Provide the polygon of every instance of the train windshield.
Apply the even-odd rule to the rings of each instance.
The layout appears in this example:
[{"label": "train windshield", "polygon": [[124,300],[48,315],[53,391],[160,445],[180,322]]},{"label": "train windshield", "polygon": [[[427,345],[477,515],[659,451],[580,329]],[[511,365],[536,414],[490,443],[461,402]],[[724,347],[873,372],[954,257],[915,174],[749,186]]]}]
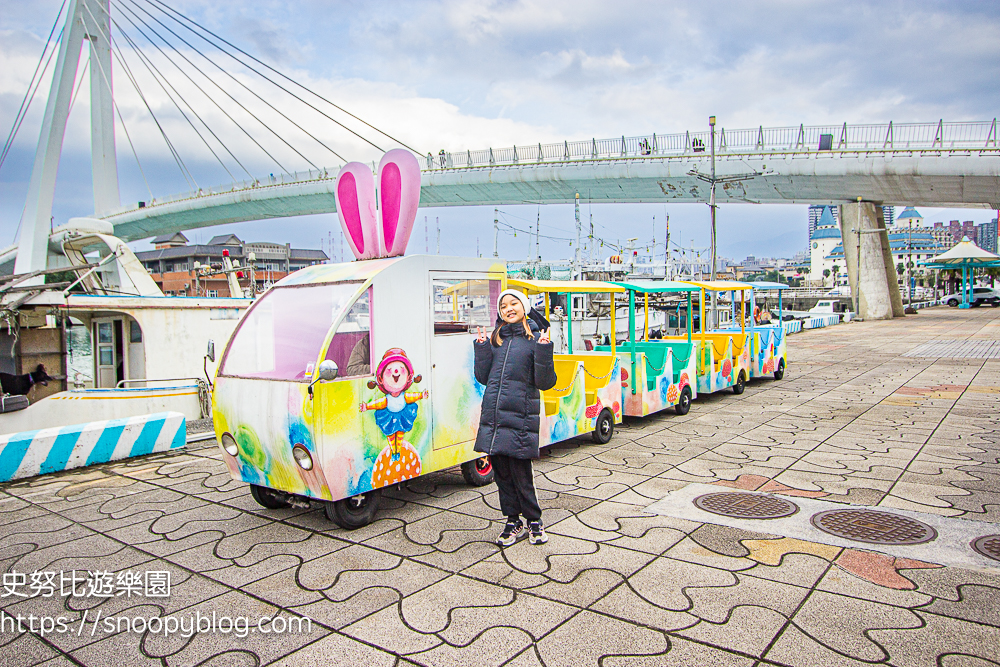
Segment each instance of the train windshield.
[{"label": "train windshield", "polygon": [[300,287],[274,288],[260,299],[246,316],[237,329],[221,367],[220,375],[283,380],[305,380],[312,370],[328,332],[343,310],[350,304],[360,285],[356,283],[337,283]]}]

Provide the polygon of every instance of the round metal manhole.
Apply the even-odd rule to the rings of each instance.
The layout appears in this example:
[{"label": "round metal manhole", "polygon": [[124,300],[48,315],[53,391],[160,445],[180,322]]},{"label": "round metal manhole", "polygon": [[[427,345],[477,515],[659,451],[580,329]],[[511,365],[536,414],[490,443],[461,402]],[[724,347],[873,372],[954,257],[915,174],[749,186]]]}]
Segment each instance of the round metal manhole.
[{"label": "round metal manhole", "polygon": [[972,542],[971,546],[977,552],[992,559],[1000,561],[1000,535],[988,535],[980,537]]},{"label": "round metal manhole", "polygon": [[810,520],[817,529],[832,535],[870,544],[891,545],[912,545],[930,542],[938,536],[934,528],[922,522],[906,517],[882,511],[863,509],[849,509],[847,510],[831,510],[818,513],[812,516]]},{"label": "round metal manhole", "polygon": [[778,497],[748,493],[726,492],[706,494],[695,498],[693,502],[699,508],[711,513],[735,518],[756,519],[773,519],[787,517],[797,513],[799,508],[795,503]]}]

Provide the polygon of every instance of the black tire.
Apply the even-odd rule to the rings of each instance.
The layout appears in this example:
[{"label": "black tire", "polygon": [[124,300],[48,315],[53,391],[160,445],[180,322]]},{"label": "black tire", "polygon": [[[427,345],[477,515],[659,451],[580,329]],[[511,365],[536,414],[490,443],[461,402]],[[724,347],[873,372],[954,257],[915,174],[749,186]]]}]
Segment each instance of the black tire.
[{"label": "black tire", "polygon": [[779,380],[783,379],[784,374],[785,370],[785,363],[782,358],[779,362],[778,366],[774,372],[774,379]]},{"label": "black tire", "polygon": [[488,456],[483,456],[474,460],[463,463],[461,467],[463,477],[469,485],[479,487],[487,485],[494,481],[494,472]]},{"label": "black tire", "polygon": [[1000,300],[995,300],[991,302],[991,307],[995,308],[999,306],[1000,306]]},{"label": "black tire", "polygon": [[591,435],[593,442],[600,444],[607,444],[611,439],[614,432],[614,420],[612,412],[605,407],[598,416],[595,429]]},{"label": "black tire", "polygon": [[744,393],[746,381],[745,376],[743,371],[741,370],[738,375],[737,382],[732,386],[732,390],[734,394],[738,395]]},{"label": "black tire", "polygon": [[691,395],[692,393],[690,387],[686,386],[681,391],[678,403],[674,406],[676,414],[681,415],[687,415],[691,406]]},{"label": "black tire", "polygon": [[250,489],[251,495],[256,502],[261,506],[267,509],[280,509],[290,507],[289,503],[281,498],[275,490],[267,487],[251,484]]},{"label": "black tire", "polygon": [[953,299],[950,299],[946,302],[949,307],[956,307],[959,305],[959,301],[957,299],[951,298]]},{"label": "black tire", "polygon": [[336,501],[326,503],[324,508],[327,518],[346,530],[353,530],[368,525],[374,520],[378,507],[381,493],[378,489],[367,493]]}]

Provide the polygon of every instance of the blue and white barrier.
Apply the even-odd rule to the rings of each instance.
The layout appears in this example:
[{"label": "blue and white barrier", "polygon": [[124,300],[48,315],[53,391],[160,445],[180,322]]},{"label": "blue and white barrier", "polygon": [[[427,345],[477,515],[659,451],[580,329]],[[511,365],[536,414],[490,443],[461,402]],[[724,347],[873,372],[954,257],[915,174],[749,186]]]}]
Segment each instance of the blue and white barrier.
[{"label": "blue and white barrier", "polygon": [[155,414],[0,435],[0,482],[169,450],[183,446],[186,440],[186,420],[183,414],[176,412],[163,412]]},{"label": "blue and white barrier", "polygon": [[802,320],[788,320],[783,322],[784,329],[786,334],[790,334],[800,332],[802,329]]},{"label": "blue and white barrier", "polygon": [[807,318],[803,320],[803,329],[810,329],[821,328],[834,325],[839,324],[841,320],[841,316],[838,312],[837,314],[821,315]]}]

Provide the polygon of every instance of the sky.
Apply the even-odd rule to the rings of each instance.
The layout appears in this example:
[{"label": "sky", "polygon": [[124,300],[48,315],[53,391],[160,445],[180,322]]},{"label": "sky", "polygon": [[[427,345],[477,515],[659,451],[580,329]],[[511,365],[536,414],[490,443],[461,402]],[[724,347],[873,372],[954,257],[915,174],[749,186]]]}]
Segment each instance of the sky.
[{"label": "sky", "polygon": [[[116,135],[122,201],[138,201],[243,179],[316,166],[336,169],[346,160],[373,161],[397,140],[421,153],[706,129],[708,115],[716,115],[722,127],[991,120],[1000,105],[1000,5],[994,2],[867,2],[803,0],[704,3],[562,0],[455,0],[435,2],[168,0],[170,6],[279,71],[390,135],[392,140],[284,82],[316,108],[312,109],[262,80],[248,68],[213,51],[158,12],[155,0],[112,0],[113,32],[120,57],[111,67],[119,118]],[[436,252],[439,225],[443,254],[493,254],[493,216],[507,224],[498,238],[499,255],[514,260],[530,256],[529,225],[541,219],[541,254],[548,259],[572,257],[575,226],[573,205],[501,207],[421,208],[409,250]],[[7,137],[59,9],[61,0],[0,0],[0,132]],[[708,244],[708,207],[694,204],[587,204],[580,210],[585,234],[592,217],[597,235],[613,245],[634,238],[638,249],[663,236],[668,215],[673,241],[702,248]],[[719,208],[719,253],[725,257],[788,256],[807,247],[806,206],[730,204]],[[53,224],[93,211],[89,151],[89,66],[80,65],[80,86],[67,129],[56,194]],[[48,70],[0,173],[0,247],[16,237],[48,87]],[[216,233],[234,232],[247,241],[268,240],[315,248],[341,235],[336,214],[244,223],[190,232],[191,241],[205,241]],[[979,209],[920,209],[926,221],[990,220],[996,213]],[[170,100],[184,98],[219,138],[200,140]],[[190,41],[173,52],[152,47],[144,22],[167,36],[166,25]],[[186,79],[168,60],[187,58],[206,74]],[[187,173],[175,162],[157,124],[172,141]],[[260,121],[241,118],[240,104],[253,111]],[[196,49],[224,67],[216,70]],[[211,90],[214,103],[197,90]]]}]

